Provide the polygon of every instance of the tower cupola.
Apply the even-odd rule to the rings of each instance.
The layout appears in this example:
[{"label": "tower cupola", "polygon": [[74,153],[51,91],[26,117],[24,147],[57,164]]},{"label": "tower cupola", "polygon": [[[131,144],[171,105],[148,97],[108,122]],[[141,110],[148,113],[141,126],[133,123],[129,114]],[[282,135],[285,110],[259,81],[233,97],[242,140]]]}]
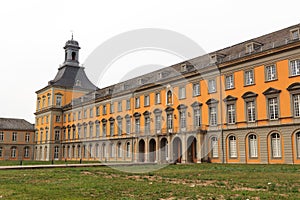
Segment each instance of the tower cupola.
[{"label": "tower cupola", "polygon": [[72,36],[71,40],[68,40],[66,43],[64,47],[65,51],[65,60],[63,64],[63,66],[69,65],[70,66],[79,66],[79,49],[80,51],[79,43],[75,40],[73,38],[73,33]]}]

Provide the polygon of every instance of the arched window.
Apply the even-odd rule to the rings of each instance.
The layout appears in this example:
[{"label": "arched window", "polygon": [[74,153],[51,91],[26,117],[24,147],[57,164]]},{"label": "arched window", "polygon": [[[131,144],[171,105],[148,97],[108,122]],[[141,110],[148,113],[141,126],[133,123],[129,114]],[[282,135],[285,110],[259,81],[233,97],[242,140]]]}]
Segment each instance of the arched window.
[{"label": "arched window", "polygon": [[126,156],[129,157],[130,157],[131,153],[130,142],[127,142],[126,147]]},{"label": "arched window", "polygon": [[254,158],[258,157],[258,147],[257,140],[257,136],[253,134],[251,134],[248,136],[249,148],[249,154],[250,158]]},{"label": "arched window", "polygon": [[54,159],[58,159],[59,157],[59,147],[57,146],[55,146],[54,151]]},{"label": "arched window", "polygon": [[115,157],[115,146],[116,145],[112,144],[110,146],[110,156],[111,158]]},{"label": "arched window", "polygon": [[72,52],[72,60],[76,60],[76,52]]},{"label": "arched window", "polygon": [[296,145],[297,151],[297,155],[299,159],[300,157],[300,132],[296,133],[296,144],[297,146]]},{"label": "arched window", "polygon": [[121,158],[122,156],[122,148],[121,143],[118,143],[117,150],[118,158]]},{"label": "arched window", "polygon": [[172,92],[169,90],[167,93],[167,104],[172,104]]},{"label": "arched window", "polygon": [[105,158],[106,158],[106,145],[104,143],[102,146],[102,157]]},{"label": "arched window", "polygon": [[281,142],[280,135],[277,133],[273,133],[271,136],[271,145],[272,157],[275,158],[281,158]]},{"label": "arched window", "polygon": [[230,158],[237,158],[237,145],[236,136],[230,136],[229,139],[229,154]]},{"label": "arched window", "polygon": [[11,150],[11,156],[12,158],[16,158],[17,154],[17,148],[16,147],[12,147]]},{"label": "arched window", "polygon": [[218,149],[218,141],[217,137],[212,137],[211,140],[211,146],[212,158],[216,158],[220,155],[217,154],[219,154]]}]

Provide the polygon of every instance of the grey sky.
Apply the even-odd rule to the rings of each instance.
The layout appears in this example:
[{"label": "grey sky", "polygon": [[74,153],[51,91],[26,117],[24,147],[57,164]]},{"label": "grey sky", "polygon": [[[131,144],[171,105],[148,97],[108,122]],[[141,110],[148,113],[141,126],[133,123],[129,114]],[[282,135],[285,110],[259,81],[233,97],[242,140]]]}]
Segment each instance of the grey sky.
[{"label": "grey sky", "polygon": [[[35,91],[45,86],[49,80],[53,79],[59,66],[63,61],[64,57],[63,48],[64,44],[71,36],[71,30],[74,30],[74,38],[79,41],[81,47],[80,56],[81,64],[92,51],[103,42],[112,37],[123,32],[141,28],[161,28],[176,31],[190,38],[200,45],[207,52],[216,50],[299,23],[299,10],[300,2],[296,0],[276,1],[270,1],[254,0],[250,1],[230,0],[221,0],[203,1],[195,0],[187,1],[167,0],[161,1],[157,0],[145,1],[136,0],[120,1],[92,1],[60,0],[44,1],[32,0],[20,1],[0,1],[0,24],[1,28],[0,37],[0,52],[1,58],[0,77],[0,117],[9,117],[24,118],[33,123],[36,100]],[[172,64],[177,59],[170,58],[163,60],[164,64]],[[130,61],[135,59],[133,55]],[[107,84],[111,84],[108,80]]]}]

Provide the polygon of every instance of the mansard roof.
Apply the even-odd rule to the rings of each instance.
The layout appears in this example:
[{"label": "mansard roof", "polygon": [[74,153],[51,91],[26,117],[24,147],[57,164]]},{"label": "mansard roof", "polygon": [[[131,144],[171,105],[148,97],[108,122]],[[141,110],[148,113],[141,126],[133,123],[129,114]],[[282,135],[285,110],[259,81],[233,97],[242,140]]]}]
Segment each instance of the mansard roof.
[{"label": "mansard roof", "polygon": [[64,66],[60,68],[55,78],[51,81],[49,81],[48,86],[59,86],[67,88],[81,89],[92,90],[96,90],[97,88],[88,78],[85,73],[83,67],[71,66]]},{"label": "mansard roof", "polygon": [[0,118],[0,130],[19,130],[30,131],[34,131],[34,124],[32,124],[27,121],[23,119],[7,118]]}]

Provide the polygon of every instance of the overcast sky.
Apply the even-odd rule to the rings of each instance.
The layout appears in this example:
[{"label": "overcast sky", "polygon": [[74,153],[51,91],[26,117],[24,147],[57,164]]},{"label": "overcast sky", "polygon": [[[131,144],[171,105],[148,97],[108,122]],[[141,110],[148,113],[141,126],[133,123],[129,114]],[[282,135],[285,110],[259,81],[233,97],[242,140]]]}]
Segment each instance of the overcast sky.
[{"label": "overcast sky", "polygon": [[[113,0],[107,1],[85,1],[67,0],[35,1],[31,0],[21,1],[23,0],[0,1],[0,24],[1,28],[0,37],[0,52],[1,58],[0,77],[0,117],[6,117],[23,118],[33,123],[36,101],[35,91],[47,85],[48,81],[55,77],[59,64],[63,63],[64,55],[63,45],[71,36],[71,31],[75,32],[74,37],[79,43],[81,47],[80,54],[80,62],[84,63],[90,54],[100,45],[112,37],[127,31],[143,28],[156,28],[172,30],[182,34],[196,42],[207,52],[213,51],[299,23],[299,14],[300,0],[270,1],[254,0],[250,1],[230,0],[215,0],[205,1],[193,0],[189,1],[165,0],[155,0],[145,1],[137,0],[117,1]],[[168,63],[161,64],[171,64],[178,61],[168,58]],[[108,81],[104,86],[112,83]]]}]

